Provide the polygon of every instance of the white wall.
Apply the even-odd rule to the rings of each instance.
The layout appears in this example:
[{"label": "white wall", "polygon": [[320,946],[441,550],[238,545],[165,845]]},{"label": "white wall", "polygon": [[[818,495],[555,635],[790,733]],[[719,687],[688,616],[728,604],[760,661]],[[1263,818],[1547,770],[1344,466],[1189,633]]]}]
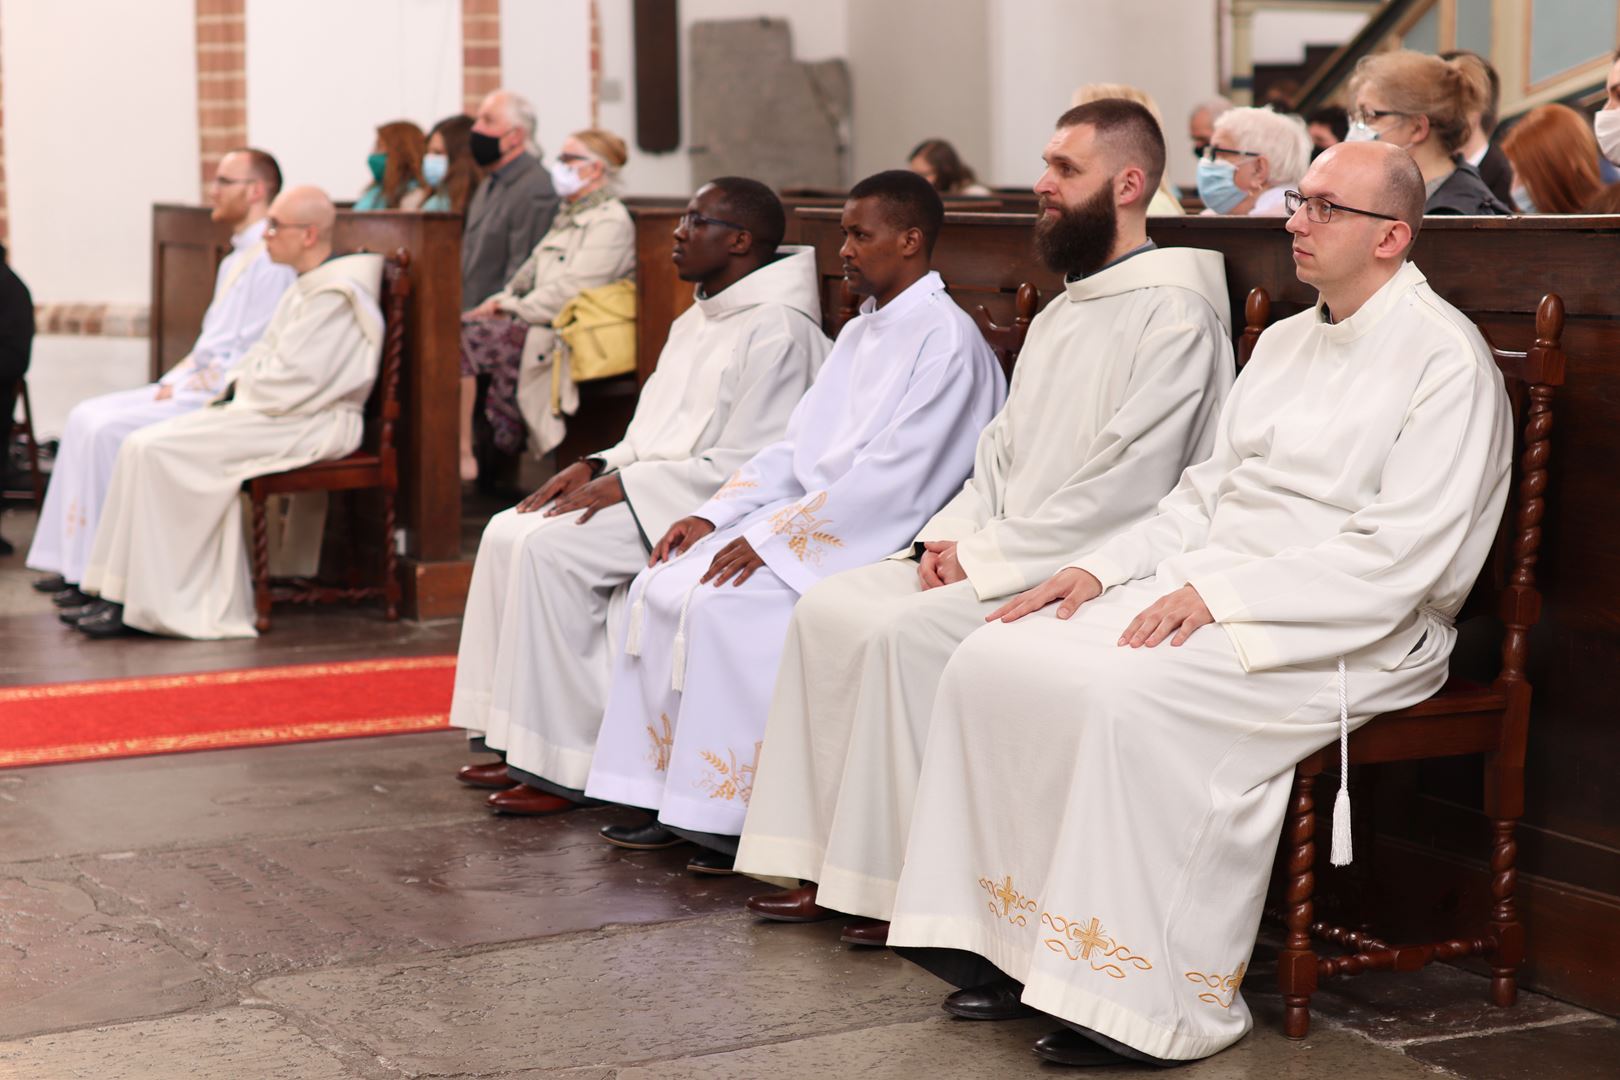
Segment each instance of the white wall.
[{"label": "white wall", "polygon": [[400,119],[413,120],[426,131],[433,123],[462,109],[461,17],[459,0],[246,0],[247,126],[249,141],[276,155],[288,183],[314,183],[339,200],[355,198],[370,181],[366,162],[379,124]]},{"label": "white wall", "polygon": [[1341,45],[1351,40],[1367,22],[1368,13],[1335,11],[1317,12],[1269,9],[1255,12],[1251,18],[1251,39],[1252,61],[1257,64],[1295,64],[1303,62],[1306,45]]}]

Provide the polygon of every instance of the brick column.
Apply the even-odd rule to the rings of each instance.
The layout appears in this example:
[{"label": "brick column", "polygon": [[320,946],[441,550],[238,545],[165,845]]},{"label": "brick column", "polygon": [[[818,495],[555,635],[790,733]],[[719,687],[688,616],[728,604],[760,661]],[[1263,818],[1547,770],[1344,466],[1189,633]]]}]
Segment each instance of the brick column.
[{"label": "brick column", "polygon": [[464,111],[470,115],[475,113],[483,97],[501,85],[500,35],[500,0],[462,0],[463,74]]},{"label": "brick column", "polygon": [[247,143],[245,88],[245,33],[244,0],[195,0],[198,107],[201,173],[200,182],[205,193],[224,154]]}]

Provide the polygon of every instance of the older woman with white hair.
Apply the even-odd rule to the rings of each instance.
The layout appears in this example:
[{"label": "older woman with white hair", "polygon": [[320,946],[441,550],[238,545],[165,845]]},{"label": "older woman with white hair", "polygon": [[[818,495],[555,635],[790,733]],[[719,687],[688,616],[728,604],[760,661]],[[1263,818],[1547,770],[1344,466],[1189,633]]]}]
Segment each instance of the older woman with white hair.
[{"label": "older woman with white hair", "polygon": [[1284,193],[1299,182],[1309,164],[1312,143],[1304,121],[1294,115],[1278,113],[1269,108],[1237,107],[1219,116],[1213,136],[1199,163],[1197,188],[1209,214],[1233,215],[1286,216]]}]

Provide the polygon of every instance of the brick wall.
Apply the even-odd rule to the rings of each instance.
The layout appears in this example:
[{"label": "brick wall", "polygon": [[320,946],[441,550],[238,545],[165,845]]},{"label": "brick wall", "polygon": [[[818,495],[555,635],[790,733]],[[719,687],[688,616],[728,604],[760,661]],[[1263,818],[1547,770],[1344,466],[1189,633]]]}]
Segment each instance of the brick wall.
[{"label": "brick wall", "polygon": [[195,0],[199,136],[200,142],[201,186],[205,193],[225,152],[247,143],[245,87],[245,31],[244,0]]},{"label": "brick wall", "polygon": [[483,97],[500,86],[501,78],[500,49],[500,0],[462,0],[463,70],[464,111],[474,115]]}]

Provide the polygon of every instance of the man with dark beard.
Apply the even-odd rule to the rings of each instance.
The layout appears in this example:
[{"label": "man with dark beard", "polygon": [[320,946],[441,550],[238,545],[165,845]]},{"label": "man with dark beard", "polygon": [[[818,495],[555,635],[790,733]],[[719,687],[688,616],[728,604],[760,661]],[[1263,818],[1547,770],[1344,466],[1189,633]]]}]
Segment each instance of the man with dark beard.
[{"label": "man with dark beard", "polygon": [[[1043,262],[1066,277],[1065,293],[1034,319],[1014,373],[1007,404],[978,440],[974,475],[906,550],[881,563],[835,575],[804,593],[788,630],[736,869],[817,883],[750,899],[748,909],[770,920],[809,921],[844,913],[862,917],[845,928],[846,942],[883,945],[901,867],[936,684],[953,651],[1001,601],[1042,581],[1072,557],[1150,514],[1186,467],[1209,456],[1217,416],[1234,375],[1224,265],[1218,253],[1187,248],[1157,249],[1146,236],[1146,209],[1164,169],[1165,148],[1158,124],[1142,105],[1103,98],[1065,112],[1045,152],[1035,242]],[[989,1018],[1006,1006],[994,989],[960,993],[946,1007],[958,1016]]]}]

